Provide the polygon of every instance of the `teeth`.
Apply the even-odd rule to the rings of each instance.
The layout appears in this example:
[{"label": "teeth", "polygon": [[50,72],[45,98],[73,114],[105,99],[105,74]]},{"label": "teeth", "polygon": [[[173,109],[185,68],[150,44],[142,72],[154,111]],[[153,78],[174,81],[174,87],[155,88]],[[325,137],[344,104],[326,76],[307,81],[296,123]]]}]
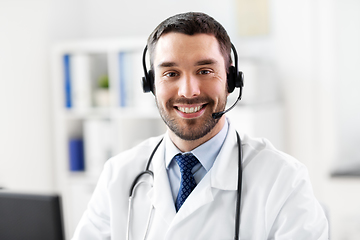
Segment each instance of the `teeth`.
[{"label": "teeth", "polygon": [[199,111],[202,107],[203,106],[198,106],[196,107],[189,107],[191,108],[183,107],[178,107],[178,110],[182,111],[180,112],[189,113],[194,113]]}]

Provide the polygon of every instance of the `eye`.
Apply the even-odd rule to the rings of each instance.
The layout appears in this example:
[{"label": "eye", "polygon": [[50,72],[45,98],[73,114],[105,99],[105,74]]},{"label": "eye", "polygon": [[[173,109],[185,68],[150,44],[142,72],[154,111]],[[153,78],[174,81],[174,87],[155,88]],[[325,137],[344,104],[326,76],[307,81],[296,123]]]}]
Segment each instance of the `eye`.
[{"label": "eye", "polygon": [[199,71],[198,74],[201,75],[207,75],[211,73],[212,71],[208,69],[203,69]]},{"label": "eye", "polygon": [[170,71],[172,72],[166,72],[162,75],[169,78],[173,78],[178,76],[179,74],[176,72]]}]

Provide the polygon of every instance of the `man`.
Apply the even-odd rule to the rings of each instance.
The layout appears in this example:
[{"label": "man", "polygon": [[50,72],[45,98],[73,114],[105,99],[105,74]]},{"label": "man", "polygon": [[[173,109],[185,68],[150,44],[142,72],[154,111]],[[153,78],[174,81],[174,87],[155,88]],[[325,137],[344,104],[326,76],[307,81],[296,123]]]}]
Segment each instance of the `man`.
[{"label": "man", "polygon": [[[240,239],[328,239],[328,224],[323,211],[314,196],[306,168],[298,161],[274,148],[267,140],[243,137],[241,146],[237,144],[237,133],[224,114],[215,120],[211,114],[224,110],[229,92],[228,80],[231,69],[231,42],[224,28],[212,18],[202,13],[186,13],[171,17],[160,24],[149,37],[147,45],[151,61],[151,70],[148,75],[150,87],[154,94],[160,114],[169,129],[165,135],[147,140],[139,145],[114,157],[107,162],[91,200],[77,228],[73,239],[150,239],[158,240],[165,239],[175,240],[179,239],[233,239],[237,228],[237,207],[239,151],[243,151],[242,166],[243,166],[240,213]],[[144,170],[150,155],[153,155],[149,169],[153,172],[154,180],[149,174],[144,174],[134,183],[135,178]],[[133,195],[130,206],[128,200],[130,190]]]}]

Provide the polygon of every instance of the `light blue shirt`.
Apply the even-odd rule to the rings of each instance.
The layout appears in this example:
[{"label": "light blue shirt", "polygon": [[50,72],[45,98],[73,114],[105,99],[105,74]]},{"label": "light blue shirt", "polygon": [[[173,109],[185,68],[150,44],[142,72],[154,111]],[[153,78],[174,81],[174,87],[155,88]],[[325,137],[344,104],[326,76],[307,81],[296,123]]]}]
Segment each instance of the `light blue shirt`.
[{"label": "light blue shirt", "polygon": [[[211,168],[215,160],[221,149],[226,137],[229,128],[227,119],[222,129],[219,133],[209,140],[191,151],[190,152],[201,162],[194,166],[192,172],[194,176],[196,183],[198,184]],[[174,201],[176,200],[180,185],[181,176],[180,169],[178,165],[175,160],[173,162],[172,160],[175,155],[182,152],[177,148],[171,140],[168,134],[166,134],[165,139],[165,160],[169,181]]]}]

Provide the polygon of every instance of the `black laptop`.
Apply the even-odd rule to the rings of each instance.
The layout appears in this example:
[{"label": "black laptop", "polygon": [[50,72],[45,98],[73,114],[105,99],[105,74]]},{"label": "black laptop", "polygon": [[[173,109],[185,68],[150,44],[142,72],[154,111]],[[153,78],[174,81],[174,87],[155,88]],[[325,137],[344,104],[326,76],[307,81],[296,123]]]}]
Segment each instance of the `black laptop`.
[{"label": "black laptop", "polygon": [[12,192],[0,190],[0,240],[64,240],[64,234],[61,207],[61,200],[58,195],[42,194],[35,194]]}]

